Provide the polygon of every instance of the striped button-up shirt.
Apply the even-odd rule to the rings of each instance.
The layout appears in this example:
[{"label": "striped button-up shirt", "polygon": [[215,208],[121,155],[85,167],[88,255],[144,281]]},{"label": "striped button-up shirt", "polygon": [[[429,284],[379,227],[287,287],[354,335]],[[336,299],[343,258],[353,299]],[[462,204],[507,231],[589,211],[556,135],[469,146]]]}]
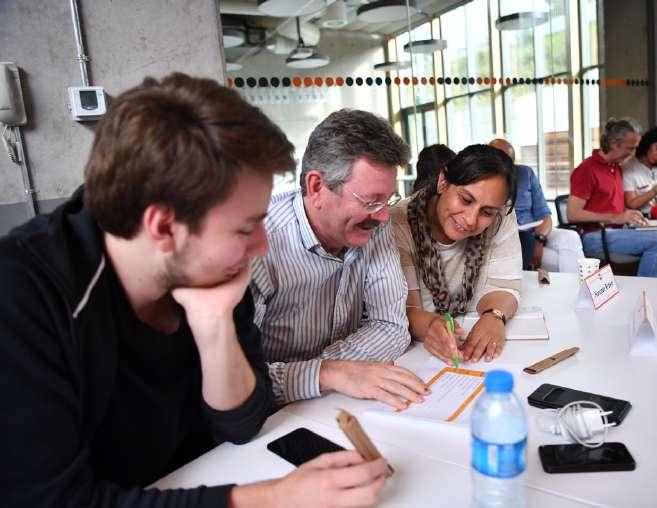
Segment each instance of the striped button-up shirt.
[{"label": "striped button-up shirt", "polygon": [[393,360],[402,354],[411,342],[405,310],[407,290],[390,224],[379,226],[365,246],[345,250],[342,258],[329,254],[320,244],[308,221],[300,190],[274,196],[265,222],[270,246],[267,256],[252,260],[252,288],[255,304],[255,321],[262,331],[263,347],[273,385],[276,402],[283,403],[320,396],[319,375],[322,360],[352,360],[385,361]]}]

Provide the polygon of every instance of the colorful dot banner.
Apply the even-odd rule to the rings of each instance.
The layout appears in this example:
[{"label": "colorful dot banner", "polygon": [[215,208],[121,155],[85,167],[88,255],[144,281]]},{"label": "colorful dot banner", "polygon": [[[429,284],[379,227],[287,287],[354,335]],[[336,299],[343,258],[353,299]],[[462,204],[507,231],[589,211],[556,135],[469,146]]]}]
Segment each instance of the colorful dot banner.
[{"label": "colorful dot banner", "polygon": [[519,77],[437,77],[432,76],[424,77],[384,77],[353,77],[331,76],[325,77],[296,76],[292,77],[259,77],[244,77],[228,78],[227,83],[229,87],[243,88],[268,87],[276,88],[281,87],[310,88],[315,87],[390,86],[414,86],[455,85],[478,85],[493,86],[498,84],[502,86],[521,85],[550,85],[620,87],[647,87],[651,83],[646,79],[625,79],[617,78],[595,79],[584,79],[572,77],[549,77],[541,78]]}]

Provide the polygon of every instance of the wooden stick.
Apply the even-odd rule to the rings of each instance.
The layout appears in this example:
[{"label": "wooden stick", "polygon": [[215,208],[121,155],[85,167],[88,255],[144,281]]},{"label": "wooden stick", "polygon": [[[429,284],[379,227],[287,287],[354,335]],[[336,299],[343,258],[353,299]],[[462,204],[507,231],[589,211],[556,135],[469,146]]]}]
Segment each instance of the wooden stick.
[{"label": "wooden stick", "polygon": [[[358,421],[354,416],[341,409],[336,419],[340,427],[355,448],[366,461],[371,461],[382,457],[378,450],[367,435]],[[388,464],[388,477],[394,473],[394,469]]]},{"label": "wooden stick", "polygon": [[579,347],[572,347],[547,358],[527,367],[523,369],[525,373],[535,374],[544,370],[556,364],[573,355],[579,351]]}]

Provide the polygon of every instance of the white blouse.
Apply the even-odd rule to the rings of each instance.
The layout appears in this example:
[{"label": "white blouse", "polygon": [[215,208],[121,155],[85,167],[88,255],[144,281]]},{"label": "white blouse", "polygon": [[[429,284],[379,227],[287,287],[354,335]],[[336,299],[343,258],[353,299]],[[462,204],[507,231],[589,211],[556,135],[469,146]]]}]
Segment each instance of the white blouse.
[{"label": "white blouse", "polygon": [[[483,264],[480,269],[474,293],[468,309],[475,310],[478,302],[486,294],[495,291],[508,291],[519,301],[522,275],[522,255],[517,226],[515,210],[511,214],[504,216],[498,231],[492,238],[485,253]],[[409,291],[419,289],[423,309],[435,312],[432,295],[425,284],[419,267],[416,261],[416,251],[407,215],[407,210],[410,197],[401,201],[390,210],[391,220],[402,267],[407,283]],[[448,245],[437,243],[442,262],[444,273],[448,279],[448,286],[450,293],[454,294],[461,284],[465,263],[463,254],[467,240],[461,240]]]}]

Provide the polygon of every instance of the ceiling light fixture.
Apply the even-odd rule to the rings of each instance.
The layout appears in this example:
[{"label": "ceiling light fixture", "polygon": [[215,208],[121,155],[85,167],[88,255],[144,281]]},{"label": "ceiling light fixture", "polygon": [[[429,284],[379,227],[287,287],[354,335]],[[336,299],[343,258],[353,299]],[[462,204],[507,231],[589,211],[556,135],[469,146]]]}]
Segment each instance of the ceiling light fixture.
[{"label": "ceiling light fixture", "polygon": [[426,39],[424,40],[418,40],[409,42],[404,45],[404,51],[410,53],[411,51],[411,46],[413,54],[430,54],[437,51],[441,51],[447,48],[447,41],[443,39]]},{"label": "ceiling light fixture", "polygon": [[299,45],[289,53],[287,60],[299,60],[308,58],[314,54],[315,52],[313,47]]},{"label": "ceiling light fixture", "polygon": [[408,7],[406,0],[375,0],[375,1],[362,5],[357,10],[357,19],[364,22],[373,23],[384,23],[406,19],[408,10],[408,15],[413,16],[418,12],[415,0],[408,0]]},{"label": "ceiling light fixture", "polygon": [[410,67],[410,61],[385,61],[374,65],[374,71],[383,71],[385,72],[390,71],[401,70],[406,69]]},{"label": "ceiling light fixture", "polygon": [[286,55],[295,49],[296,45],[295,41],[283,36],[277,34],[271,38],[269,42],[266,46],[268,50],[275,54],[282,55]]},{"label": "ceiling light fixture", "polygon": [[330,59],[326,56],[322,55],[318,53],[313,53],[312,55],[306,58],[300,59],[296,59],[289,57],[286,60],[286,66],[291,68],[298,69],[310,69],[322,67],[330,63]]},{"label": "ceiling light fixture", "polygon": [[232,72],[241,70],[243,66],[241,63],[237,62],[228,62],[227,60],[226,65],[226,69],[228,72]]},{"label": "ceiling light fixture", "polygon": [[549,18],[549,13],[545,11],[534,11],[530,12],[519,12],[501,16],[494,22],[497,29],[502,31],[506,30],[510,31],[534,28],[547,22]]},{"label": "ceiling light fixture", "polygon": [[298,16],[316,13],[326,7],[326,0],[258,0],[258,10],[267,15],[277,17],[285,17]]},{"label": "ceiling light fixture", "polygon": [[[316,46],[319,42],[321,33],[319,28],[314,24],[305,22],[301,24],[301,36],[305,44],[309,46]],[[300,33],[297,31],[294,17],[292,17],[279,24],[275,29],[276,33],[294,41],[295,45],[297,41]]]},{"label": "ceiling light fixture", "polygon": [[244,43],[246,39],[244,30],[233,28],[227,27],[223,29],[223,44],[224,48],[230,48],[240,46]]},{"label": "ceiling light fixture", "polygon": [[335,2],[329,5],[325,13],[320,20],[320,23],[323,28],[338,29],[348,25],[347,10],[345,0],[335,0]]},{"label": "ceiling light fixture", "polygon": [[330,63],[330,59],[322,54],[318,53],[314,47],[305,45],[301,36],[300,21],[298,15],[296,18],[296,23],[298,39],[298,46],[291,52],[286,60],[286,66],[291,68],[302,69],[316,68],[324,66]]}]

